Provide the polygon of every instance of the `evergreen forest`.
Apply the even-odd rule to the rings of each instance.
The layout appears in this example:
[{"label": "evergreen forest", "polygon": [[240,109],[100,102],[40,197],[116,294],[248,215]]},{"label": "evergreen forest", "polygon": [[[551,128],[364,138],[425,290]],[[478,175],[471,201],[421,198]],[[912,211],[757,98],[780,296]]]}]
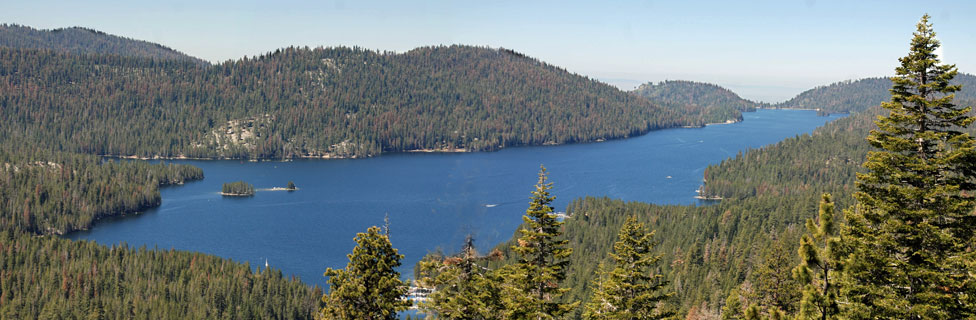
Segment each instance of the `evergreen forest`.
[{"label": "evergreen forest", "polygon": [[[507,49],[464,46],[421,47],[404,53],[380,52],[357,48],[285,48],[267,54],[212,65],[159,45],[79,28],[41,30],[15,25],[0,25],[0,233],[0,319],[394,319],[413,306],[430,319],[976,319],[976,151],[975,130],[976,78],[940,61],[935,30],[925,14],[916,26],[907,55],[899,59],[894,76],[841,82],[809,90],[786,102],[771,105],[745,100],[725,88],[686,80],[647,84],[629,93]],[[403,258],[390,239],[388,225],[357,234],[346,268],[323,270],[330,288],[311,287],[278,271],[201,253],[66,240],[59,235],[89,228],[99,219],[135,214],[160,205],[159,190],[205,178],[201,168],[145,160],[155,158],[256,159],[365,157],[412,150],[489,151],[511,146],[563,144],[638,136],[651,130],[741,119],[741,113],[764,107],[816,109],[823,113],[851,113],[808,134],[742,153],[705,169],[701,196],[720,200],[703,205],[659,205],[592,196],[572,200],[562,217],[552,205],[556,196],[546,168],[541,166],[520,226],[506,243],[478,246],[470,236],[456,253],[430,253],[415,266],[412,280],[399,273]],[[254,187],[242,181],[223,185],[223,193],[253,194]]]},{"label": "evergreen forest", "polygon": [[236,181],[238,182],[223,183],[221,194],[229,196],[253,196],[255,192],[254,186],[244,181]]},{"label": "evergreen forest", "polygon": [[684,114],[701,116],[700,122],[709,123],[725,123],[729,121],[742,121],[741,112],[750,112],[768,105],[744,99],[732,91],[713,84],[679,80],[661,81],[657,84],[651,83],[642,84],[632,92],[636,94],[658,102],[667,107],[675,109]]},{"label": "evergreen forest", "polygon": [[[510,146],[560,144],[632,137],[657,129],[704,124],[706,120],[693,108],[662,108],[660,104],[507,49],[464,46],[422,47],[402,53],[372,51],[354,47],[289,47],[258,56],[209,65],[162,53],[166,48],[141,49],[145,43],[77,29],[42,31],[7,25],[0,32],[0,102],[3,139],[50,146],[56,150],[100,155],[177,158],[248,158],[252,159],[368,157],[383,153],[416,150],[455,151],[490,151]],[[77,51],[72,41],[57,41],[66,33],[77,33],[121,48],[138,47],[123,54],[87,39],[95,49]],[[39,37],[61,45],[40,46]]]},{"label": "evergreen forest", "polygon": [[[895,78],[883,79],[893,91],[867,107],[869,97],[856,103],[846,92],[858,92],[865,98],[875,94],[860,87],[875,80],[840,83],[806,92],[819,92],[820,98],[847,107],[830,111],[857,112],[805,135],[738,155],[706,170],[703,194],[724,199],[706,206],[668,206],[590,197],[575,200],[567,207],[563,238],[574,253],[563,269],[565,279],[558,283],[566,292],[553,300],[565,303],[580,302],[587,307],[574,309],[568,317],[588,319],[654,318],[650,317],[600,317],[593,311],[606,299],[607,271],[622,251],[615,242],[637,220],[654,232],[653,268],[641,275],[666,281],[644,283],[654,289],[646,297],[671,296],[656,300],[659,314],[673,310],[684,319],[960,319],[973,317],[973,235],[972,164],[976,163],[972,139],[973,87],[964,85],[972,76],[957,74],[952,65],[940,65],[933,53],[938,44],[926,16],[918,26],[909,56],[902,59]],[[525,243],[519,234],[481,257],[484,268],[497,271],[520,261],[514,249]],[[471,254],[467,248],[456,256],[434,253],[427,258],[449,264]],[[934,76],[920,89],[922,73]]]}]

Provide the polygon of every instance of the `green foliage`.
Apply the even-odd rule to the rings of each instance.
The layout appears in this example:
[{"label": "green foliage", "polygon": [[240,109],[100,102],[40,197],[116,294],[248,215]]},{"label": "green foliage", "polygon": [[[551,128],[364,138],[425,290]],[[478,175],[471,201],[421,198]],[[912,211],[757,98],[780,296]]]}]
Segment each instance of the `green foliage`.
[{"label": "green foliage", "polygon": [[[879,115],[887,115],[887,111],[880,108],[872,108],[835,121],[817,129],[813,134],[788,139],[774,145],[748,151],[706,169],[704,189],[707,195],[715,195],[723,197],[722,205],[738,202],[772,202],[807,201],[816,202],[822,193],[833,193],[838,206],[846,206],[852,203],[850,196],[855,190],[855,173],[864,171],[860,164],[872,148],[863,137],[869,134],[869,129],[873,126],[872,119]],[[812,211],[798,208],[792,215],[799,217],[815,217]],[[961,96],[972,96],[976,91],[971,87],[964,87]],[[954,79],[952,83],[966,83],[972,76],[967,75]],[[753,245],[768,246],[770,242],[758,237]],[[975,130],[971,128],[957,128],[971,134]],[[785,232],[779,227],[773,227],[774,233]],[[683,304],[687,305],[685,296],[679,291]],[[751,281],[742,285],[755,286]],[[838,96],[828,99],[839,99],[843,97]],[[666,241],[661,246],[669,246]],[[819,242],[822,249],[824,242]]]},{"label": "green foliage", "polygon": [[[776,104],[771,107],[778,108],[817,109],[821,113],[841,113],[864,112],[881,104],[890,98],[891,78],[867,78],[858,80],[848,80],[814,88],[803,92],[787,101]],[[961,74],[954,80],[954,84],[970,87],[976,86],[976,76],[965,74]],[[960,91],[957,98],[969,100],[976,99],[976,91]]]},{"label": "green foliage", "polygon": [[24,48],[0,47],[0,100],[1,139],[54,147],[59,150],[104,155],[225,158],[359,157],[419,149],[484,151],[519,145],[564,144],[636,136],[655,129],[693,124],[698,117],[659,107],[648,100],[508,50],[465,46],[422,47],[403,53],[378,52],[357,48],[287,48],[256,57],[205,66],[186,61],[99,54],[80,54]]},{"label": "green foliage", "polygon": [[744,313],[744,319],[747,320],[761,320],[762,318],[760,309],[758,305],[752,304],[749,308],[748,307]]},{"label": "green foliage", "polygon": [[319,306],[320,288],[311,288],[294,278],[285,278],[279,270],[264,269],[256,272],[248,265],[201,253],[128,247],[124,245],[109,247],[86,241],[73,241],[47,236],[41,237],[11,230],[0,232],[0,318],[7,319],[255,319],[311,319]]},{"label": "green foliage", "polygon": [[837,276],[838,268],[837,258],[840,244],[839,232],[841,228],[837,224],[834,213],[834,204],[829,194],[824,194],[820,204],[818,220],[808,219],[806,223],[807,234],[803,235],[798,252],[802,263],[793,270],[793,275],[803,286],[802,297],[796,319],[837,319],[839,310],[838,302]]},{"label": "green foliage", "polygon": [[784,238],[780,238],[773,241],[761,252],[759,265],[755,266],[752,277],[758,302],[767,310],[784,310],[788,312],[793,312],[800,298],[801,288],[798,282],[790,276],[790,271],[795,265],[794,246]]},{"label": "green foliage", "polygon": [[613,263],[605,270],[602,266],[594,282],[593,296],[586,305],[584,317],[590,319],[662,319],[672,316],[673,312],[662,311],[658,306],[674,294],[662,291],[667,283],[662,274],[655,274],[652,269],[662,257],[653,252],[654,243],[653,238],[654,233],[646,230],[643,223],[638,222],[635,216],[630,216],[618,234],[618,241],[613,245],[614,250],[609,255]]},{"label": "green foliage", "polygon": [[89,228],[94,221],[101,218],[135,213],[160,205],[159,186],[178,184],[203,178],[203,170],[189,165],[153,164],[142,161],[107,161],[98,157],[46,151],[8,144],[0,144],[0,229],[12,229],[37,234],[60,234]]},{"label": "green foliage", "polygon": [[76,54],[102,54],[152,58],[160,60],[177,60],[193,62],[204,66],[208,63],[200,59],[192,57],[159,44],[111,35],[98,31],[80,27],[62,28],[50,30],[40,30],[29,27],[12,24],[0,24],[0,47],[40,49],[69,52]]},{"label": "green foliage", "polygon": [[[679,314],[692,313],[717,317],[722,304],[731,290],[750,280],[750,275],[759,262],[762,249],[770,245],[770,237],[782,237],[789,248],[795,247],[799,236],[796,232],[781,233],[795,225],[802,225],[804,219],[815,215],[818,195],[794,196],[787,197],[771,197],[728,200],[706,206],[658,205],[592,197],[576,199],[569,204],[566,210],[568,216],[563,227],[565,239],[569,240],[568,246],[574,250],[574,257],[566,267],[566,279],[561,285],[570,290],[563,296],[562,301],[587,303],[592,295],[592,282],[600,269],[599,265],[610,252],[620,230],[628,217],[634,216],[659,234],[666,234],[654,248],[655,253],[663,256],[654,271],[669,281],[664,291],[676,293],[674,301],[679,304]],[[515,255],[510,246],[517,243],[515,239],[498,247],[505,259],[492,265],[501,265],[514,262]],[[792,249],[785,254],[790,260],[789,266],[800,263]],[[582,318],[582,311],[570,316]]]},{"label": "green foliage", "polygon": [[740,295],[738,289],[734,289],[730,291],[721,312],[721,320],[740,320],[744,318],[743,307]]},{"label": "green foliage", "polygon": [[559,283],[565,279],[566,267],[570,262],[569,257],[574,250],[567,247],[568,241],[562,238],[561,226],[563,222],[559,221],[550,204],[556,198],[549,193],[553,184],[547,181],[547,173],[545,167],[541,167],[538,176],[538,181],[532,193],[530,205],[523,217],[524,224],[517,231],[522,235],[510,249],[518,256],[516,264],[505,266],[499,271],[506,277],[502,292],[505,306],[506,317],[510,319],[551,319],[558,318],[576,308],[578,302],[566,303],[560,302],[560,296],[570,289],[559,287]]},{"label": "green foliage", "polygon": [[236,181],[238,182],[225,183],[222,185],[222,189],[221,193],[226,196],[253,196],[255,192],[254,186],[244,181]]},{"label": "green foliage", "polygon": [[405,310],[413,303],[409,300],[403,299],[408,289],[408,284],[402,281],[399,273],[394,269],[400,266],[403,256],[391,245],[388,234],[381,233],[380,227],[369,227],[366,233],[358,233],[354,240],[358,244],[348,256],[349,262],[345,269],[327,269],[323,276],[329,277],[330,291],[321,298],[325,304],[320,313],[325,319],[360,319],[369,320],[397,318],[397,312]]},{"label": "green foliage", "polygon": [[503,281],[496,273],[484,266],[486,261],[489,257],[478,255],[473,243],[473,238],[469,235],[460,253],[454,256],[448,257],[429,255],[419,263],[422,275],[417,282],[421,286],[434,289],[426,301],[421,303],[420,308],[423,312],[439,319],[502,319],[503,309],[500,285]]},{"label": "green foliage", "polygon": [[973,248],[976,219],[972,212],[976,206],[970,193],[976,186],[976,153],[973,139],[961,130],[976,120],[969,115],[970,109],[953,104],[953,94],[961,88],[949,83],[957,73],[953,65],[940,65],[935,50],[940,46],[926,14],[920,21],[911,43],[909,54],[901,59],[892,82],[891,101],[881,105],[891,113],[877,120],[878,130],[873,130],[866,140],[881,151],[870,152],[864,166],[868,171],[857,176],[857,207],[846,213],[849,227],[844,237],[850,246],[850,253],[844,261],[842,292],[848,300],[843,309],[849,318],[925,318],[929,319],[970,318],[976,316],[976,276],[972,272],[976,255]]},{"label": "green foliage", "polygon": [[[854,176],[870,147],[863,139],[874,113],[861,113],[837,120],[817,129],[811,134],[786,139],[773,145],[740,153],[732,158],[724,160],[719,164],[706,167],[704,176],[705,182],[702,188],[702,196],[719,197],[726,199],[742,199],[754,197],[808,196],[826,193],[841,195],[851,195],[854,190]],[[841,204],[847,204],[847,197],[837,197]]]},{"label": "green foliage", "polygon": [[861,112],[878,105],[888,98],[887,90],[890,84],[888,78],[868,78],[856,80],[848,80],[814,88],[803,92],[796,96],[786,101],[773,105],[774,108],[816,109],[823,113],[836,113]]},{"label": "green foliage", "polygon": [[766,314],[764,315],[761,309],[758,305],[754,304],[747,308],[744,313],[742,319],[749,320],[779,320],[786,319],[786,314],[782,311],[774,307],[768,310]]},{"label": "green foliage", "polygon": [[[758,304],[763,297],[757,295],[754,271],[761,262],[762,248],[770,247],[775,239],[781,239],[787,248],[796,248],[800,245],[800,232],[790,231],[803,226],[808,218],[817,218],[818,203],[825,192],[836,194],[837,206],[850,205],[858,166],[871,147],[863,138],[868,132],[873,117],[882,113],[876,108],[829,123],[812,134],[789,139],[775,145],[749,151],[706,169],[706,190],[723,190],[726,200],[707,206],[664,206],[591,197],[574,200],[565,211],[573,217],[565,220],[565,235],[575,255],[567,267],[567,277],[563,285],[571,290],[564,295],[563,301],[582,301],[586,303],[592,294],[592,282],[602,258],[608,254],[626,217],[634,215],[661,234],[667,234],[656,248],[663,255],[660,273],[670,280],[669,290],[675,291],[681,314],[706,317],[718,316],[721,306],[733,288],[742,290],[742,305]],[[515,243],[514,239],[499,248],[507,260],[496,264],[511,263],[513,255],[509,246]],[[799,265],[800,260],[794,249],[783,255],[790,259],[789,266]],[[790,275],[787,268],[782,274]]]},{"label": "green foliage", "polygon": [[664,81],[657,84],[649,83],[640,85],[634,92],[639,95],[656,102],[667,108],[678,110],[681,115],[698,115],[699,117],[694,125],[703,125],[709,123],[721,123],[731,120],[738,121],[742,120],[741,112],[752,111],[766,105],[744,99],[728,89],[712,84],[688,81]]},{"label": "green foliage", "polygon": [[[727,199],[712,206],[661,206],[597,198],[579,199],[570,204],[565,226],[552,228],[550,243],[575,252],[574,259],[550,259],[558,268],[542,283],[515,266],[482,273],[463,271],[469,267],[535,260],[521,252],[516,240],[500,248],[508,261],[487,261],[473,254],[475,263],[444,264],[448,261],[463,261],[466,253],[442,260],[431,279],[461,297],[500,293],[509,306],[530,306],[540,295],[511,294],[552,289],[550,305],[589,300],[596,270],[630,216],[667,235],[653,250],[663,261],[653,272],[669,280],[663,289],[674,292],[688,315],[715,315],[724,298],[723,316],[763,318],[763,302],[767,318],[782,318],[776,291],[762,283],[782,274],[783,266],[799,264],[797,277],[805,286],[799,312],[817,300],[814,291],[829,296],[827,259],[833,255],[823,211],[818,224],[808,222],[809,235],[798,241],[793,230],[814,214],[820,193],[833,192],[842,206],[853,191],[855,172],[872,145],[863,140],[872,115],[885,115],[870,143],[890,152],[873,154],[852,216],[851,233],[857,236],[845,281],[852,317],[869,316],[880,309],[884,317],[958,317],[973,309],[973,268],[971,195],[974,157],[962,122],[972,122],[965,109],[951,106],[952,84],[976,83],[974,77],[937,65],[931,39],[901,62],[907,74],[929,66],[936,77],[918,91],[913,77],[895,77],[895,95],[885,109],[870,108],[889,97],[880,78],[818,87],[778,107],[820,108],[824,112],[864,111],[806,135],[748,152],[706,170],[704,193]],[[206,67],[183,61],[17,49],[0,50],[0,144],[39,145],[88,153],[151,156],[238,157],[359,156],[414,149],[448,149],[491,150],[510,145],[578,142],[636,135],[655,128],[698,123],[709,116],[728,117],[714,102],[729,97],[718,91],[672,90],[685,83],[669,83],[663,111],[641,98],[624,97],[614,89],[507,50],[453,46],[422,48],[401,54],[382,53],[353,48],[285,49],[263,56]],[[36,233],[59,233],[86,227],[97,217],[132,212],[151,205],[156,187],[194,177],[193,168],[105,162],[80,156],[17,150],[0,154],[1,226]],[[58,285],[72,284],[82,277],[56,278],[59,268],[6,266],[60,257],[72,263],[79,254],[38,250],[49,238],[0,242],[5,265],[0,269],[2,318],[53,318],[69,314],[114,317],[306,318],[268,309],[269,302],[241,302],[240,306],[261,305],[266,314],[199,311],[231,300],[276,298],[282,295],[200,293],[213,287],[185,282],[186,277],[201,277],[197,270],[141,274],[157,285],[173,287],[168,293],[213,300],[162,301],[156,314],[138,305],[148,300],[128,289],[131,298],[82,305],[59,297]],[[323,311],[351,301],[363,286],[353,284],[337,291]],[[36,273],[29,295],[6,289],[20,273]],[[531,206],[552,215],[548,190]],[[488,303],[467,305],[472,315],[490,315]],[[468,287],[452,287],[448,278],[467,274]],[[90,251],[121,250],[57,240]],[[211,140],[215,133],[234,133],[240,140]],[[801,246],[801,255],[777,253],[778,248]],[[124,263],[147,263],[131,250]],[[99,257],[85,260],[96,264],[124,262]],[[41,308],[27,308],[21,297],[37,300]],[[930,121],[929,131],[911,126],[911,122]],[[955,92],[957,98],[975,98],[971,90]],[[350,279],[347,266],[332,277]],[[92,282],[113,283],[106,275],[97,275]],[[522,311],[494,316],[523,317]],[[611,277],[602,272],[596,287]],[[932,100],[915,98],[927,90]],[[216,264],[238,266],[216,258]],[[540,219],[526,220],[527,229]],[[920,117],[920,109],[935,114]],[[921,187],[935,181],[936,188]]]},{"label": "green foliage", "polygon": [[[849,196],[855,191],[855,173],[864,171],[861,164],[872,147],[864,138],[874,125],[872,121],[876,116],[888,114],[885,110],[876,107],[829,123],[813,132],[784,140],[773,145],[747,151],[706,168],[702,195],[710,197],[735,198],[800,195],[830,193],[836,195],[837,205],[843,207],[850,204]],[[962,90],[976,95],[976,85]],[[976,131],[971,127],[963,130],[972,134]]]}]

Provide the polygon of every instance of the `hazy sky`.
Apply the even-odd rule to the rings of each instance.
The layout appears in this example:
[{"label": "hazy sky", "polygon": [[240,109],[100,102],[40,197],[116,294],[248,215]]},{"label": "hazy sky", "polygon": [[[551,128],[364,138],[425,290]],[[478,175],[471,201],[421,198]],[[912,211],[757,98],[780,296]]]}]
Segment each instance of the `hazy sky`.
[{"label": "hazy sky", "polygon": [[412,1],[250,1],[190,1],[94,0],[84,1],[0,0],[0,23],[15,23],[45,29],[80,25],[118,35],[156,42],[210,61],[221,61],[264,53],[285,46],[355,46],[400,52],[419,46],[443,44],[463,44],[510,48],[566,69],[629,89],[642,82],[678,79],[712,82],[731,88],[747,98],[777,102],[811,87],[848,79],[891,75],[899,57],[905,55],[917,19],[927,12],[944,47],[944,62],[956,63],[962,72],[976,73],[976,1],[629,1]]}]

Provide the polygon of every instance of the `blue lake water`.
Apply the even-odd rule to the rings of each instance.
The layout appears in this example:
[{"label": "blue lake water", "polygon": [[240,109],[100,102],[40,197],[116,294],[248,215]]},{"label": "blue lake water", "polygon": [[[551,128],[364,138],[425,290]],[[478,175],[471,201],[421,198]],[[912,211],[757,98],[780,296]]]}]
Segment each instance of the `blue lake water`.
[{"label": "blue lake water", "polygon": [[[820,117],[813,111],[791,110],[761,110],[744,114],[745,122],[696,128],[659,130],[637,138],[578,145],[512,148],[490,153],[425,153],[393,154],[367,159],[345,160],[301,160],[288,162],[180,161],[204,168],[205,180],[162,189],[162,205],[139,215],[99,221],[91,230],[72,233],[67,238],[92,240],[105,244],[127,243],[131,245],[199,251],[250,263],[254,268],[267,263],[310,284],[327,287],[322,273],[327,267],[344,268],[356,233],[375,225],[382,225],[387,214],[391,225],[391,242],[405,257],[402,273],[409,276],[413,265],[426,253],[440,247],[450,252],[458,249],[466,234],[473,234],[482,252],[511,237],[526,209],[540,163],[549,169],[557,211],[562,211],[573,198],[590,195],[665,204],[696,204],[695,191],[702,182],[704,168],[744,150],[763,146],[807,132],[841,116]],[[220,197],[221,184],[240,180],[250,182],[259,190],[253,198]],[[301,189],[294,192],[260,190],[264,188],[283,187],[291,180]]]}]

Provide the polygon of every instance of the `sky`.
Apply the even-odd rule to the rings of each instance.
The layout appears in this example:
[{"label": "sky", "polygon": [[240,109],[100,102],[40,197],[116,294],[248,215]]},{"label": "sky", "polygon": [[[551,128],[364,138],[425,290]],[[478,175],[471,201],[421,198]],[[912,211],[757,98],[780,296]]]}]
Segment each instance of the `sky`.
[{"label": "sky", "polygon": [[769,102],[780,102],[810,88],[843,80],[892,75],[898,58],[905,55],[916,23],[927,12],[943,45],[943,62],[956,64],[962,72],[976,73],[976,1],[823,1],[819,0],[781,1],[503,1],[432,0],[428,1],[372,1],[368,0],[196,1],[92,0],[86,1],[0,0],[0,23],[14,23],[43,29],[82,26],[126,37],[159,43],[196,57],[215,62],[262,54],[285,46],[356,46],[387,51],[403,52],[419,46],[460,44],[510,48],[562,68],[630,90],[642,83],[669,80],[688,80],[715,83],[731,89],[746,98]]}]

